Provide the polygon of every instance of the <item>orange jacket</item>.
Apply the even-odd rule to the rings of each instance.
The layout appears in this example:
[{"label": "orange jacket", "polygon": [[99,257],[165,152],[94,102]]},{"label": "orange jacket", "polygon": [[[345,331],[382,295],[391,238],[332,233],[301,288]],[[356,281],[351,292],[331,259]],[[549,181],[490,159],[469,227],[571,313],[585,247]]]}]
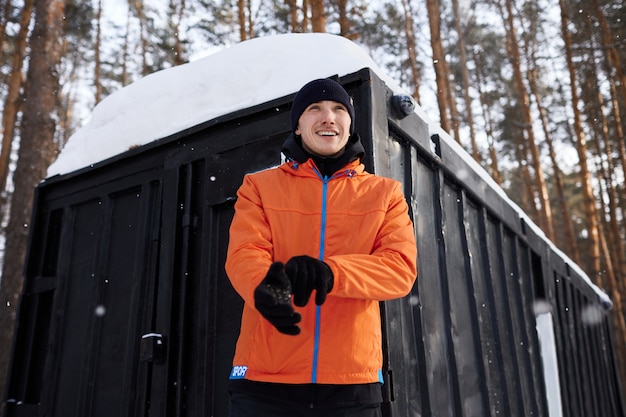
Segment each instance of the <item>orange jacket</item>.
[{"label": "orange jacket", "polygon": [[[301,165],[291,160],[275,168],[246,176],[239,190],[232,225],[225,269],[235,289],[245,300],[240,334],[237,344],[231,377],[267,382],[288,383],[356,384],[382,381],[381,323],[379,301],[402,297],[409,293],[416,278],[417,252],[413,227],[399,182],[365,172],[363,165],[355,161],[329,179],[322,179],[310,159]],[[322,259],[331,267],[334,277],[334,285],[323,306],[315,306],[314,295],[305,307],[295,309],[302,315],[301,334],[293,336],[280,333],[254,309],[254,290],[264,278],[271,263],[277,261],[286,262],[295,255],[308,255]]]}]

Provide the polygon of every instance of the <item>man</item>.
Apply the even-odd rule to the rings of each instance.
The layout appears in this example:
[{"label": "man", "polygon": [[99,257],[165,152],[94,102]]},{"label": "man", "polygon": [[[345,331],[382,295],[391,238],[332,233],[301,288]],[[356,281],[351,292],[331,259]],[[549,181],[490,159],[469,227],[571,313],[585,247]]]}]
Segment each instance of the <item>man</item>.
[{"label": "man", "polygon": [[291,113],[292,131],[281,149],[288,160],[278,167],[246,176],[238,192],[226,263],[226,271],[234,287],[245,301],[242,322],[229,385],[231,417],[298,416],[380,416],[382,371],[381,327],[379,301],[402,297],[410,292],[416,277],[416,248],[413,227],[399,181],[368,174],[360,162],[364,149],[354,130],[354,106],[350,97],[340,84],[329,79],[318,79],[306,84],[295,96]]}]

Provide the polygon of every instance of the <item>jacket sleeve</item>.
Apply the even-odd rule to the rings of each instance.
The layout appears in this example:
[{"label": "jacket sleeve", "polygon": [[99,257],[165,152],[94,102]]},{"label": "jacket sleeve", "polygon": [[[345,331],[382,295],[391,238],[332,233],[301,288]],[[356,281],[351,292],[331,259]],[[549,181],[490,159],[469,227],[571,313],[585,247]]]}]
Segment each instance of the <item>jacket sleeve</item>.
[{"label": "jacket sleeve", "polygon": [[417,250],[413,224],[408,214],[408,207],[398,182],[392,192],[384,219],[375,239],[375,244],[371,254],[351,254],[331,256],[323,260],[332,268],[335,279],[333,288],[329,295],[338,297],[379,300],[380,301],[403,297],[409,293],[417,277]]},{"label": "jacket sleeve", "polygon": [[254,305],[253,296],[255,288],[259,285],[265,276],[273,258],[273,248],[270,230],[263,209],[257,188],[251,176],[247,174],[237,193],[238,198],[235,204],[235,213],[230,227],[228,248],[225,266],[226,272],[233,286],[246,303]]}]

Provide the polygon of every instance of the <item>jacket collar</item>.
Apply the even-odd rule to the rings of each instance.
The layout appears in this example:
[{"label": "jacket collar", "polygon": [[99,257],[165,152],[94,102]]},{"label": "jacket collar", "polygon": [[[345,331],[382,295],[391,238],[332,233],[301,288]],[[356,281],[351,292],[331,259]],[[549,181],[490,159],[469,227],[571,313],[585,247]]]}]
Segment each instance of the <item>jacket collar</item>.
[{"label": "jacket collar", "polygon": [[357,161],[355,166],[359,164],[360,160],[363,156],[365,151],[358,134],[353,134],[349,139],[344,153],[336,158],[325,158],[311,155],[302,147],[301,138],[291,133],[284,142],[282,147],[282,151],[288,159],[293,160],[301,164],[311,159],[312,162],[323,176],[331,177],[332,175],[352,162]]},{"label": "jacket collar", "polygon": [[[302,164],[290,158],[286,163],[282,164],[279,168],[293,175],[301,177],[307,177],[319,179],[323,176],[319,171],[312,159],[309,159]],[[335,172],[333,176],[328,176],[327,179],[333,179],[343,177],[351,178],[363,174],[365,170],[364,165],[358,160],[349,163],[336,172]]]}]

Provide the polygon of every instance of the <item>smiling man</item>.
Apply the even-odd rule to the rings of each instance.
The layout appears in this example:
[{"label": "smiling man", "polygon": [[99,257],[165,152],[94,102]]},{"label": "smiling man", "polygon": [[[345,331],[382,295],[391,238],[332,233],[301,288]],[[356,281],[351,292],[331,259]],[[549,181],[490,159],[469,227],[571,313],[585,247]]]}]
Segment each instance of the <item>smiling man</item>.
[{"label": "smiling man", "polygon": [[353,134],[355,113],[352,99],[339,83],[329,79],[319,79],[307,83],[295,96],[291,113],[291,122],[293,134],[288,137],[282,149],[284,154],[295,161],[303,162],[312,157],[318,171],[323,175],[330,177],[340,168],[346,164],[362,157],[365,152],[358,136]]},{"label": "smiling man", "polygon": [[292,131],[282,148],[288,160],[278,167],[246,176],[238,192],[226,261],[226,271],[234,287],[244,300],[243,316],[229,383],[231,417],[323,416],[328,417],[350,416],[377,417],[381,415],[382,347],[379,302],[401,297],[409,293],[416,278],[416,248],[413,228],[400,182],[368,173],[360,162],[365,150],[354,130],[354,110],[352,99],[339,83],[328,79],[319,79],[306,84],[295,96],[291,113]]},{"label": "smiling man", "polygon": [[[321,81],[310,85],[300,93],[306,95],[308,90],[314,88],[323,88],[317,93],[320,97],[298,97],[292,112],[292,122],[297,126],[293,132],[302,138],[302,148],[311,154],[322,157],[336,157],[343,152],[351,133],[352,120],[354,112],[350,98],[340,90],[333,95],[332,81]],[[317,98],[323,100],[313,102],[303,109],[299,108]]]}]

